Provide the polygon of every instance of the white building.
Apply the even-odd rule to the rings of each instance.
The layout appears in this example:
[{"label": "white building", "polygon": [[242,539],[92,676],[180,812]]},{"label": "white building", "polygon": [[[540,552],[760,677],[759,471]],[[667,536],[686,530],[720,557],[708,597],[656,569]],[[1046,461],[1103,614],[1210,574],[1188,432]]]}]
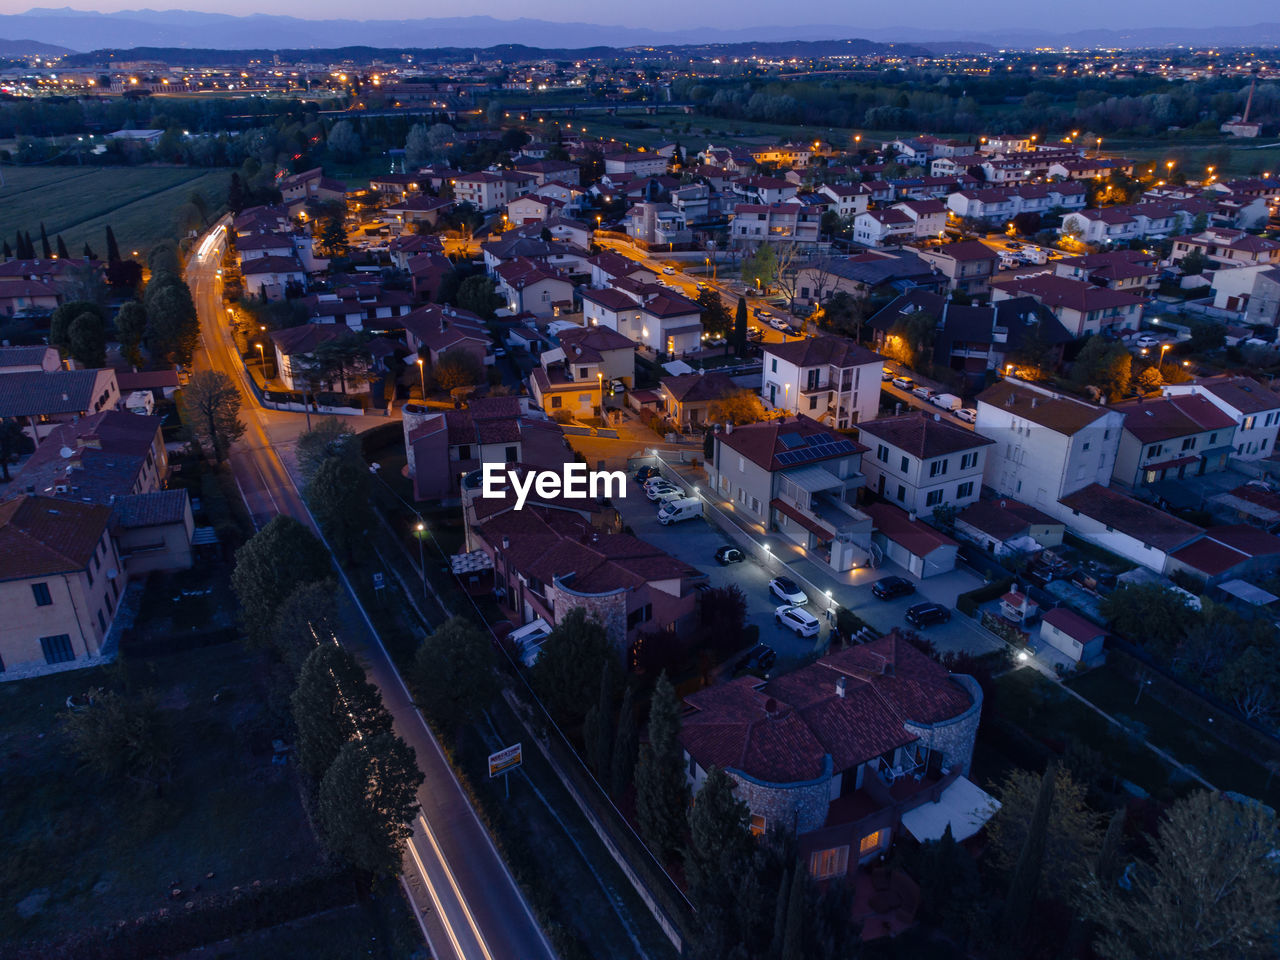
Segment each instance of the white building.
[{"label": "white building", "polygon": [[860,422],[874,419],[879,409],[881,374],[884,358],[848,339],[831,336],[764,344],[761,397],[773,409],[803,414],[839,429],[846,429]]},{"label": "white building", "polygon": [[1023,381],[1006,379],[978,394],[976,431],[995,443],[987,452],[984,482],[1002,496],[1015,498],[1064,521],[1069,511],[1058,501],[1065,496],[1092,484],[1108,484],[1113,470],[1125,416],[1120,412],[1081,401]]},{"label": "white building", "polygon": [[1276,450],[1277,434],[1280,430],[1280,395],[1258,381],[1245,377],[1213,377],[1185,384],[1167,385],[1162,389],[1165,396],[1174,396],[1191,393],[1203,396],[1232,418],[1236,425],[1234,441],[1236,458],[1243,460],[1257,460],[1271,456]]},{"label": "white building", "polygon": [[869,448],[864,456],[862,468],[870,488],[912,514],[929,515],[935,507],[950,506],[961,509],[978,500],[982,486],[987,452],[993,441],[975,432],[958,426],[929,413],[917,412],[903,416],[889,417],[859,423],[860,441]]}]

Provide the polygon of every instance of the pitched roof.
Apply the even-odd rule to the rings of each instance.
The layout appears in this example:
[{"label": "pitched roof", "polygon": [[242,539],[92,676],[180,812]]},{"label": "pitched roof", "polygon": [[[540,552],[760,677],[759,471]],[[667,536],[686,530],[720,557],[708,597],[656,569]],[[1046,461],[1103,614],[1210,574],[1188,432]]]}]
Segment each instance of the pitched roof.
[{"label": "pitched roof", "polygon": [[[885,752],[917,740],[905,723],[930,724],[954,718],[972,706],[971,695],[940,666],[893,633],[883,638],[836,653],[769,682],[747,677],[696,692],[684,700],[691,709],[683,716],[679,740],[703,769],[713,765],[738,771],[769,783],[792,783],[815,779],[822,774],[830,756],[832,773],[844,772]],[[843,695],[836,687],[843,679]]]},{"label": "pitched roof", "polygon": [[1280,395],[1258,381],[1247,377],[1233,377],[1209,378],[1193,381],[1195,386],[1217,397],[1231,407],[1245,414],[1264,412],[1280,408]]},{"label": "pitched roof", "polygon": [[993,284],[1003,289],[1032,296],[1051,307],[1062,307],[1085,313],[1108,309],[1143,304],[1143,298],[1121,290],[1113,290],[1083,281],[1049,274],[1040,274],[1028,278],[997,281]]},{"label": "pitched roof", "polygon": [[1098,484],[1094,483],[1059,499],[1063,505],[1112,529],[1163,551],[1171,551],[1197,538],[1204,532],[1202,528]]},{"label": "pitched roof", "polygon": [[715,434],[721,443],[767,471],[773,472],[802,463],[814,463],[865,452],[866,447],[826,427],[801,413],[795,417],[770,420],[738,427]]},{"label": "pitched roof", "polygon": [[867,364],[882,364],[884,357],[846,338],[835,336],[820,336],[794,340],[783,343],[767,343],[763,345],[764,352],[799,367],[805,367],[828,364],[843,368]]},{"label": "pitched roof", "polygon": [[289,256],[268,256],[245,261],[240,269],[244,276],[260,275],[270,273],[303,273],[303,268],[296,258]]},{"label": "pitched roof", "polygon": [[0,375],[0,417],[8,417],[80,413],[92,409],[101,373],[115,378],[110,370],[30,371]]},{"label": "pitched roof", "polygon": [[1106,634],[1106,630],[1067,608],[1063,607],[1057,607],[1044,612],[1042,620],[1073,639],[1083,644],[1095,638]]},{"label": "pitched roof", "polygon": [[185,519],[188,502],[188,495],[185,489],[178,488],[118,497],[114,503],[113,524],[121,528],[132,529],[180,523]]},{"label": "pitched roof", "polygon": [[0,346],[0,368],[24,366],[32,366],[41,367],[46,355],[51,348],[45,345],[38,345],[34,346]]},{"label": "pitched roof", "polygon": [[1124,429],[1144,444],[1188,436],[1210,430],[1226,430],[1234,427],[1234,420],[1205,397],[1192,394],[1185,394],[1149,400],[1143,399],[1115,404],[1112,408],[1125,414]]},{"label": "pitched roof", "polygon": [[1252,526],[1241,524],[1212,527],[1206,530],[1203,538],[1170,554],[1174,559],[1208,576],[1218,576],[1254,558],[1280,556],[1280,538]]},{"label": "pitched roof", "polygon": [[1109,410],[1060,394],[1048,394],[1019,384],[1015,381],[1005,379],[990,386],[976,397],[977,402],[1003,409],[1066,436],[1073,435],[1107,414]]},{"label": "pitched roof", "polygon": [[1006,541],[1023,533],[1030,525],[1064,525],[1060,521],[1027,504],[1005,498],[997,500],[984,500],[973,503],[955,516],[957,520],[1001,541]]},{"label": "pitched roof", "polygon": [[726,374],[714,372],[708,373],[697,372],[676,376],[663,377],[660,384],[676,401],[681,403],[707,401],[713,401],[737,391],[738,387]]},{"label": "pitched roof", "polygon": [[97,548],[111,516],[110,507],[35,496],[22,496],[0,504],[0,580],[19,580],[62,573],[72,573],[85,569]]},{"label": "pitched roof", "polygon": [[884,441],[923,460],[929,459],[992,444],[993,440],[944,420],[937,415],[921,411],[904,415],[861,422],[858,426],[862,437],[870,436]]},{"label": "pitched roof", "polygon": [[309,323],[270,332],[270,338],[284,356],[309,354],[322,344],[337,341],[351,335],[351,330],[344,324],[316,324]]},{"label": "pitched roof", "polygon": [[584,289],[581,293],[582,298],[597,304],[612,312],[630,309],[638,309],[639,305],[635,299],[617,289],[610,288],[601,290],[589,289]]},{"label": "pitched roof", "polygon": [[643,311],[657,317],[672,317],[693,314],[701,315],[701,308],[699,304],[679,294],[665,292],[657,295],[646,301],[641,307]]},{"label": "pitched roof", "polygon": [[866,505],[862,510],[872,518],[875,529],[916,556],[925,556],[942,546],[959,546],[956,541],[921,520],[915,519],[904,510],[892,504],[881,502]]},{"label": "pitched roof", "polygon": [[558,335],[561,346],[565,349],[566,357],[571,357],[599,361],[603,359],[603,352],[623,349],[635,351],[635,343],[624,335],[610,327],[598,325],[583,327],[576,327],[562,330]]}]

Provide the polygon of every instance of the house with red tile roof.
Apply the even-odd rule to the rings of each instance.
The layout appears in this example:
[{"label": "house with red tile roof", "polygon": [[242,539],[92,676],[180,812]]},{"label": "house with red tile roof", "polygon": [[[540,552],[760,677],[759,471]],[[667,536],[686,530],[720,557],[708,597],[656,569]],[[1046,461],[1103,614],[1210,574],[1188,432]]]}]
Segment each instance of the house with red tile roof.
[{"label": "house with red tile roof", "polygon": [[300,291],[305,291],[306,283],[306,274],[300,262],[294,256],[265,256],[243,262],[241,269],[246,290],[264,299],[273,301],[284,299],[291,288]]},{"label": "house with red tile roof", "polygon": [[353,347],[359,342],[346,325],[309,323],[270,332],[270,337],[274,353],[274,361],[279,378],[288,390],[354,393],[368,393],[371,388],[371,360],[367,355],[351,354],[348,363],[341,369],[327,370],[324,381],[317,378],[313,362],[318,350],[328,345],[351,342]]},{"label": "house with red tile roof", "polygon": [[384,209],[385,214],[396,218],[402,229],[417,224],[425,224],[433,226],[454,207],[454,201],[421,194],[414,194],[388,204]]},{"label": "house with red tile roof", "polygon": [[482,363],[491,363],[492,341],[483,320],[473,313],[449,305],[427,304],[400,318],[399,323],[404,327],[409,351],[424,358],[429,367],[439,362],[440,357],[450,349],[461,349],[471,354]]},{"label": "house with red tile roof", "polygon": [[1065,523],[1026,504],[1007,498],[980,500],[961,511],[955,518],[955,533],[976,543],[997,557],[1062,545]]},{"label": "house with red tile roof", "polygon": [[1065,607],[1057,607],[1043,613],[1039,630],[1039,640],[1076,663],[1091,666],[1100,663],[1103,656],[1106,630]]},{"label": "house with red tile roof", "polygon": [[1200,539],[1205,532],[1202,528],[1095,482],[1061,498],[1060,503],[1067,511],[1063,518],[1071,532],[1087,542],[1144,566],[1157,573],[1168,572],[1170,555]]},{"label": "house with red tile roof", "polygon": [[1218,584],[1227,580],[1243,578],[1256,582],[1270,578],[1280,567],[1280,538],[1250,525],[1234,524],[1207,528],[1202,538],[1172,553],[1169,559],[1169,571],[1181,571],[1206,584]]},{"label": "house with red tile roof", "polygon": [[[749,675],[687,695],[679,735],[687,760],[690,785],[696,791],[712,767],[724,770],[735,784],[735,796],[748,806],[753,832],[762,833],[777,827],[798,837],[801,858],[813,880],[823,881],[847,876],[884,853],[904,827],[921,840],[938,839],[950,823],[954,837],[963,840],[978,830],[995,809],[972,797],[983,793],[967,781],[982,704],[982,690],[970,676],[950,673],[895,634],[833,654],[768,682]],[[927,826],[910,814],[930,803],[938,816]]]},{"label": "house with red tile roof", "polygon": [[621,379],[629,386],[634,380],[635,364],[635,343],[607,326],[574,327],[562,330],[557,336],[558,345],[541,353],[539,366],[532,371],[529,378],[529,387],[534,403],[549,415],[563,409],[579,417],[591,417],[612,393],[612,380]]},{"label": "house with red tile roof", "polygon": [[1215,267],[1251,266],[1264,263],[1273,265],[1280,264],[1280,241],[1272,240],[1240,230],[1214,227],[1197,234],[1174,237],[1170,262],[1177,265],[1194,250],[1200,252]]},{"label": "house with red tile roof", "polygon": [[769,408],[787,413],[803,414],[839,429],[844,429],[877,416],[880,399],[880,375],[884,360],[882,356],[846,338],[835,336],[820,336],[763,344],[761,396]]},{"label": "house with red tile roof", "polygon": [[666,415],[683,430],[711,421],[711,408],[718,401],[741,390],[726,374],[699,370],[697,372],[661,378],[658,392]]},{"label": "house with red tile roof", "polygon": [[953,539],[927,523],[922,519],[890,503],[874,502],[864,506],[863,511],[871,518],[873,525],[873,542],[881,554],[919,579],[948,572],[955,568],[959,544]]},{"label": "house with red tile roof", "polygon": [[1158,286],[1159,268],[1156,264],[1154,255],[1138,250],[1116,250],[1063,259],[1054,263],[1054,272],[1057,276],[1087,281],[1097,286],[1143,295],[1152,292]]},{"label": "house with red tile roof", "polygon": [[1277,450],[1277,437],[1280,433],[1280,395],[1269,386],[1251,378],[1242,376],[1219,376],[1199,379],[1185,384],[1171,384],[1162,388],[1165,396],[1179,396],[1189,394],[1202,396],[1232,418],[1236,426],[1234,440],[1234,456],[1243,460],[1260,460],[1274,455]]},{"label": "house with red tile roof", "polygon": [[162,417],[139,415],[118,410],[107,410],[57,425],[15,475],[10,490],[41,496],[106,504],[126,495],[152,492],[165,487],[169,473],[167,454],[161,430]]},{"label": "house with red tile roof", "polygon": [[114,371],[109,369],[64,370],[60,368],[51,372],[23,372],[0,375],[0,418],[16,419],[26,434],[39,444],[61,423],[119,407],[121,400],[120,390]]},{"label": "house with red tile roof", "polygon": [[804,415],[733,427],[730,423],[714,433],[713,455],[704,466],[712,491],[734,513],[767,531],[773,531],[805,551],[810,558],[841,573],[867,563],[872,555],[872,518],[855,506],[858,487],[862,487],[861,460],[866,447]]},{"label": "house with red tile roof", "polygon": [[550,317],[569,310],[572,304],[574,285],[568,277],[546,264],[525,258],[517,258],[502,264],[496,268],[497,293],[506,299],[508,309],[515,313],[529,312],[540,317]]},{"label": "house with red tile roof", "polygon": [[129,578],[111,530],[111,506],[32,495],[21,495],[0,503],[0,607],[5,613],[0,625],[0,681],[58,671],[96,666],[105,662],[104,649]]},{"label": "house with red tile roof", "polygon": [[912,246],[913,251],[947,278],[949,291],[959,290],[973,297],[983,297],[990,292],[990,279],[994,275],[999,258],[991,248],[976,240],[965,240],[936,247]]},{"label": "house with red tile roof", "polygon": [[972,430],[961,427],[934,414],[918,411],[903,416],[885,417],[863,422],[859,425],[859,438],[870,450],[862,465],[869,487],[893,503],[912,514],[928,517],[936,507],[963,508],[976,501],[981,491],[987,448],[994,442]]},{"label": "house with red tile roof", "polygon": [[1108,330],[1135,330],[1140,328],[1146,302],[1146,298],[1123,290],[1104,288],[1085,281],[1047,274],[1040,274],[1021,279],[998,280],[991,284],[992,298],[998,300],[1028,296],[1045,305],[1071,334],[1078,338]]},{"label": "house with red tile roof", "polygon": [[1112,409],[1123,413],[1125,418],[1112,476],[1113,483],[1131,492],[1153,483],[1225,470],[1234,448],[1235,421],[1206,398],[1194,393],[1152,399],[1143,398],[1113,405]]}]

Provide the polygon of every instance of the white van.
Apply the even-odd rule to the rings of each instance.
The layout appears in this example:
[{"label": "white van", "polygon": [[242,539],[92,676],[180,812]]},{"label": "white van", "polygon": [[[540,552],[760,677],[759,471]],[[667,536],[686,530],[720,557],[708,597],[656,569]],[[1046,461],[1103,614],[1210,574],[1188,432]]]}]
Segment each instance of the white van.
[{"label": "white van", "polygon": [[658,520],[662,525],[702,516],[702,504],[699,498],[690,497],[672,501],[663,506],[656,516]]}]

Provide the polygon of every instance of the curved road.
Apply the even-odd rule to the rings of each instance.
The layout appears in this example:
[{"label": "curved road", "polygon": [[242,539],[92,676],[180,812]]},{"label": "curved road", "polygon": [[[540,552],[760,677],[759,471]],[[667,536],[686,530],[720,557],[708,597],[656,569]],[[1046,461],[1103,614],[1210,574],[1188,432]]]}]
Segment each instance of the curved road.
[{"label": "curved road", "polygon": [[[439,960],[554,960],[555,954],[479,820],[378,637],[345,581],[343,643],[361,660],[394,719],[396,732],[413,747],[425,780],[419,794],[421,809],[406,851],[402,880],[435,958]],[[218,271],[223,253],[225,221],[209,233],[188,262],[187,277],[200,315],[201,345],[193,366],[225,372],[239,386],[247,431],[230,453],[230,466],[256,524],[276,514],[290,515],[318,532],[295,483],[273,446],[269,427],[295,425],[302,415],[267,411],[258,404],[233,345],[223,309]]]}]

